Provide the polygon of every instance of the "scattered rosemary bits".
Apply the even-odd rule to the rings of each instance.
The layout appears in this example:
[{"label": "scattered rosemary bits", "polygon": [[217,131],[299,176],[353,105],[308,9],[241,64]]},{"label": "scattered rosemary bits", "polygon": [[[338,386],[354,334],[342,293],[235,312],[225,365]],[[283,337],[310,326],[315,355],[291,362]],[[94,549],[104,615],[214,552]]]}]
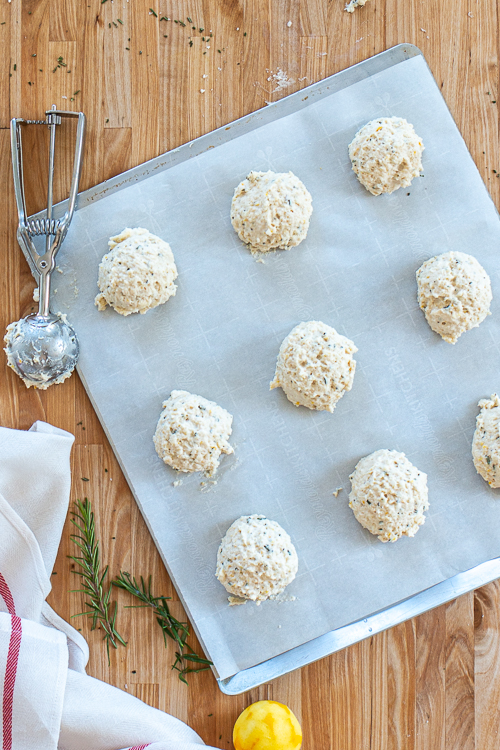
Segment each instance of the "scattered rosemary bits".
[{"label": "scattered rosemary bits", "polygon": [[63,56],[59,56],[57,59],[57,64],[55,68],[54,68],[52,72],[55,73],[59,68],[63,67],[67,67],[67,63],[65,62],[64,61]]}]

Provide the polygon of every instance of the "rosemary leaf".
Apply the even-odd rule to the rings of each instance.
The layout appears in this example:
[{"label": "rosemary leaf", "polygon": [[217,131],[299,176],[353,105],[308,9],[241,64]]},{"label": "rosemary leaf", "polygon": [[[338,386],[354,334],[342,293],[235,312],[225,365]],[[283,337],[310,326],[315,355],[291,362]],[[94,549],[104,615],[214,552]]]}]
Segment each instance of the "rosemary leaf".
[{"label": "rosemary leaf", "polygon": [[72,512],[71,522],[80,533],[69,536],[82,553],[82,556],[69,556],[80,568],[71,572],[81,576],[83,589],[78,590],[85,594],[88,599],[85,604],[89,611],[76,614],[71,617],[88,616],[92,618],[92,631],[99,625],[104,632],[103,639],[106,643],[108,660],[110,664],[109,643],[116,649],[118,644],[127,645],[115,627],[117,608],[116,601],[112,612],[110,600],[111,584],[106,592],[104,586],[104,580],[108,572],[108,565],[101,571],[99,548],[99,541],[95,539],[95,523],[90,501],[86,497],[83,501],[75,500],[76,511]]},{"label": "rosemary leaf", "polygon": [[189,661],[201,663],[205,663],[206,661],[204,658],[199,656],[195,654],[184,654],[183,657],[184,659]]}]

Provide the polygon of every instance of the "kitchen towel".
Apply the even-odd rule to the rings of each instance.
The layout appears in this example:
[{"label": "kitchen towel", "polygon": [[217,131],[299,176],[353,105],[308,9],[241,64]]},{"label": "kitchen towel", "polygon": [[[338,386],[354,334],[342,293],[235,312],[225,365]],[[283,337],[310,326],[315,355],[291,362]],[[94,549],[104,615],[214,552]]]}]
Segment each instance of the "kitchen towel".
[{"label": "kitchen towel", "polygon": [[70,452],[75,436],[39,420],[27,432],[0,427],[0,698],[2,709],[2,750],[122,750],[126,748],[156,750],[194,750],[204,745],[200,737],[183,722],[144,703],[131,695],[85,674],[89,648],[83,637],[49,607],[45,600],[51,588],[50,579],[68,507],[70,486]]}]

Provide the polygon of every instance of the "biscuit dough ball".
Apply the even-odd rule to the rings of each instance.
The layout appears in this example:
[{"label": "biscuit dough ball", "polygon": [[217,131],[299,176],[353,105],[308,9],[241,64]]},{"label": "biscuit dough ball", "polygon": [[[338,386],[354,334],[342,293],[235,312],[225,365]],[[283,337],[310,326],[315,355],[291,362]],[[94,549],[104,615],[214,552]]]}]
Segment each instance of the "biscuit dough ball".
[{"label": "biscuit dough ball", "polygon": [[356,364],[352,354],[358,350],[352,341],[337,333],[335,329],[319,321],[309,321],[298,324],[283,341],[279,351],[274,379],[270,385],[270,389],[281,387],[289,400],[297,406],[303,405],[310,409],[334,411],[336,405],[345,392],[352,388]]},{"label": "biscuit dough ball", "polygon": [[472,448],[473,463],[477,471],[492,488],[500,488],[500,399],[495,392],[490,399],[481,399],[478,404],[481,410],[476,419],[476,428],[473,439]]},{"label": "biscuit dough ball", "polygon": [[299,178],[292,173],[259,172],[253,171],[235,189],[231,207],[231,222],[240,239],[254,252],[267,252],[278,248],[287,249],[297,245],[306,237],[312,212],[312,201],[311,196]]},{"label": "biscuit dough ball", "polygon": [[391,193],[401,187],[408,187],[414,178],[419,176],[422,170],[421,156],[424,149],[422,141],[415,132],[413,126],[403,118],[391,117],[372,120],[358,131],[348,148],[353,169],[362,185],[372,194]]},{"label": "biscuit dough ball", "polygon": [[395,542],[402,536],[413,537],[425,520],[425,512],[429,506],[428,500],[427,475],[416,468],[403,453],[381,449],[361,459],[350,477],[352,488],[349,497],[349,505],[359,523],[383,542]]},{"label": "biscuit dough ball", "polygon": [[125,229],[117,236],[110,238],[108,245],[110,250],[103,258],[99,266],[98,285],[101,293],[96,296],[95,303],[100,311],[104,310],[108,304],[118,313],[125,316],[134,313],[143,313],[167,301],[177,291],[174,282],[178,275],[172,251],[168,243],[143,228]]},{"label": "biscuit dough ball", "polygon": [[160,458],[174,469],[183,472],[203,471],[208,476],[214,473],[218,466],[221,453],[231,454],[234,450],[228,441],[232,431],[232,415],[214,402],[185,391],[173,390],[168,400],[162,404],[163,409],[158,422],[154,438],[155,449]]},{"label": "biscuit dough ball", "polygon": [[418,292],[417,296],[419,304],[431,329],[442,336],[445,341],[454,344],[465,331],[478,326],[490,314],[489,309],[492,298],[491,285],[488,274],[474,257],[464,253],[451,251],[434,257],[423,263],[416,273]]},{"label": "biscuit dough ball", "polygon": [[216,576],[230,594],[257,602],[276,597],[294,580],[298,567],[298,560],[296,551],[287,532],[276,522],[268,519],[262,515],[255,514],[241,517],[230,526],[221,542],[217,556]]}]

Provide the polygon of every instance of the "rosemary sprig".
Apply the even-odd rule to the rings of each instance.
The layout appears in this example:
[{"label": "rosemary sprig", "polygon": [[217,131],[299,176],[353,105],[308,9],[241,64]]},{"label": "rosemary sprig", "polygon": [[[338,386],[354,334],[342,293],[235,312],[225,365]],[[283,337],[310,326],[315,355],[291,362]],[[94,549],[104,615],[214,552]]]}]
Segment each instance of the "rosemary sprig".
[{"label": "rosemary sprig", "polygon": [[115,649],[119,644],[126,646],[127,644],[117,631],[115,626],[117,611],[117,605],[114,601],[114,609],[112,613],[110,600],[112,585],[105,592],[103,583],[108,571],[107,565],[101,573],[101,567],[99,549],[99,542],[95,537],[95,523],[90,501],[86,497],[83,501],[75,500],[77,511],[72,513],[71,521],[79,532],[69,536],[75,545],[81,550],[81,556],[69,556],[81,569],[71,571],[81,576],[83,589],[75,590],[84,593],[89,599],[84,603],[89,610],[72,616],[72,617],[87,616],[92,617],[92,631],[99,625],[104,632],[103,638],[106,643],[108,661],[110,665],[109,647],[110,643]]},{"label": "rosemary sprig", "polygon": [[[189,626],[187,622],[181,622],[174,617],[170,611],[167,602],[170,597],[154,596],[151,590],[151,575],[146,583],[141,575],[140,586],[136,579],[128,572],[120,571],[120,575],[112,581],[112,585],[125,590],[143,603],[138,605],[131,605],[131,608],[150,607],[156,616],[156,620],[161,627],[165,645],[167,645],[167,636],[175,642],[178,648],[175,654],[175,661],[171,668],[178,671],[180,680],[187,684],[186,674],[208,670],[212,662],[196,653],[187,642],[189,635]],[[204,665],[198,667],[193,665]]]}]

